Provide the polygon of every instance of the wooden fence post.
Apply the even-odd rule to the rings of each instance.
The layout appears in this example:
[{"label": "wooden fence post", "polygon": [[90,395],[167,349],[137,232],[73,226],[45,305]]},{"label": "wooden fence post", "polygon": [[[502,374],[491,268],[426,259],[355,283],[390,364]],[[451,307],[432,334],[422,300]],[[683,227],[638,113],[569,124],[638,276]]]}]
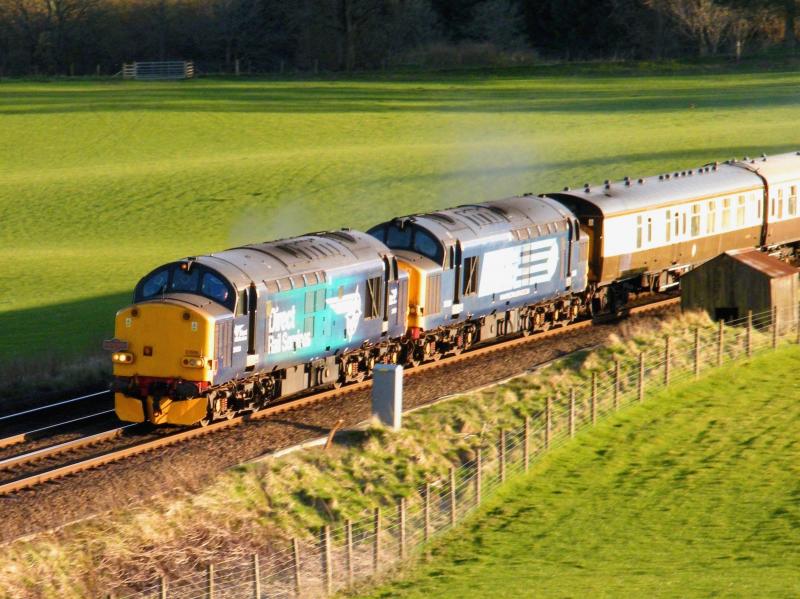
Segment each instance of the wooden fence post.
[{"label": "wooden fence post", "polygon": [[645,363],[644,354],[642,351],[639,355],[638,383],[638,401],[642,402],[644,398],[645,378]]},{"label": "wooden fence post", "polygon": [[451,467],[449,473],[449,481],[450,503],[450,522],[451,526],[455,526],[456,522],[457,509],[456,502],[456,491],[455,472],[455,468]]},{"label": "wooden fence post", "polygon": [[295,593],[298,598],[301,594],[301,575],[300,562],[299,547],[297,539],[293,537],[292,541],[293,563],[294,577]]},{"label": "wooden fence post", "polygon": [[699,377],[700,371],[700,332],[699,327],[696,327],[694,331],[694,346],[693,350],[694,374],[695,378]]},{"label": "wooden fence post", "polygon": [[373,558],[373,573],[377,573],[379,571],[380,557],[380,544],[381,522],[381,511],[379,506],[374,509],[374,535]]},{"label": "wooden fence post", "polygon": [[346,541],[346,553],[348,586],[352,586],[354,577],[353,550],[353,542],[352,521],[348,518],[345,523]]},{"label": "wooden fence post", "polygon": [[[524,470],[526,473],[529,469],[529,459],[530,449],[529,445],[530,423],[530,417],[526,415],[524,421],[524,429],[523,433],[524,437],[523,442],[523,454]],[[548,400],[549,403],[549,397]]]},{"label": "wooden fence post", "polygon": [[398,548],[398,552],[400,560],[405,560],[406,530],[406,503],[405,498],[401,497],[398,503],[399,531]]},{"label": "wooden fence post", "polygon": [[717,367],[721,366],[723,363],[724,334],[724,321],[720,319],[718,327],[718,336],[717,359]]},{"label": "wooden fence post", "polygon": [[[261,599],[261,589],[260,570],[260,566],[259,557],[257,553],[253,553],[253,567],[254,589],[254,599]],[[165,596],[161,599],[166,599],[166,594]]]},{"label": "wooden fence post", "polygon": [[746,356],[749,358],[752,354],[752,333],[753,323],[752,314],[752,310],[748,310],[747,316],[746,337]]},{"label": "wooden fence post", "polygon": [[333,589],[333,580],[332,565],[331,550],[330,525],[325,525],[322,531],[323,559],[324,585],[326,596],[331,596]]},{"label": "wooden fence post", "polygon": [[670,345],[671,341],[669,335],[665,335],[665,347],[664,351],[665,353],[664,358],[665,362],[664,367],[664,387],[669,386],[670,380],[670,373],[671,349]]},{"label": "wooden fence post", "polygon": [[214,587],[214,568],[213,563],[209,563],[207,569],[207,595],[208,599],[214,599],[215,590]]},{"label": "wooden fence post", "polygon": [[596,372],[592,372],[591,381],[591,393],[590,402],[591,420],[593,427],[596,423],[597,417],[597,376]]},{"label": "wooden fence post", "polygon": [[476,468],[476,505],[480,505],[482,497],[482,447],[477,447]]},{"label": "wooden fence post", "polygon": [[614,363],[614,374],[613,397],[613,405],[615,412],[619,407],[619,395],[621,390],[620,385],[620,379],[621,381],[620,373],[621,365],[619,359],[615,358]]},{"label": "wooden fence post", "polygon": [[772,312],[772,350],[777,349],[778,341],[778,307],[773,305]]},{"label": "wooden fence post", "polygon": [[569,433],[571,439],[575,436],[575,391],[574,387],[571,387],[569,393]]},{"label": "wooden fence post", "polygon": [[168,585],[166,577],[163,574],[160,578],[160,599],[167,599]]},{"label": "wooden fence post", "polygon": [[552,402],[551,397],[548,396],[546,399],[545,414],[545,439],[544,441],[545,449],[549,449],[551,442],[551,438]]}]

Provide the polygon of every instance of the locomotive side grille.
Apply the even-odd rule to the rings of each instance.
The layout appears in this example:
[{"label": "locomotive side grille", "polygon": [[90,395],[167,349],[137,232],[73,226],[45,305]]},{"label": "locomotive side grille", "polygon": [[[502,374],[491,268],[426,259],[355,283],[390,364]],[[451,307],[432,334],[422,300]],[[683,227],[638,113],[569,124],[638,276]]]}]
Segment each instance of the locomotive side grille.
[{"label": "locomotive side grille", "polygon": [[426,298],[425,313],[428,315],[440,313],[442,307],[441,296],[441,274],[433,274],[428,277],[427,283]]},{"label": "locomotive side grille", "polygon": [[232,330],[233,320],[227,320],[225,321],[216,323],[215,328],[215,350],[216,360],[218,361],[219,369],[228,368],[231,364],[232,338]]}]

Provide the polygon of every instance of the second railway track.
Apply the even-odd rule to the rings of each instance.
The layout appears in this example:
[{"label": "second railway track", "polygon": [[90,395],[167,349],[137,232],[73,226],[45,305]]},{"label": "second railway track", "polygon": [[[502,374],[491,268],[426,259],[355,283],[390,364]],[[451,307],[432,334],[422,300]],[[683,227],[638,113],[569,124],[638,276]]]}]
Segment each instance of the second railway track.
[{"label": "second railway track", "polygon": [[[370,387],[371,380],[349,386],[285,401],[252,414],[214,423],[206,427],[190,429],[157,429],[130,435],[138,429],[132,425],[116,428],[0,459],[0,495],[7,495],[73,474],[122,460],[131,456],[145,453],[238,426],[248,422],[273,418],[283,413],[336,398],[356,394]],[[424,364],[407,371],[406,377],[414,377],[434,369],[444,368],[491,354],[589,328],[593,325],[592,321],[587,320],[527,337],[514,338],[504,342],[477,348],[459,355]],[[629,308],[626,313],[631,315],[668,308],[679,302],[677,297]]]}]

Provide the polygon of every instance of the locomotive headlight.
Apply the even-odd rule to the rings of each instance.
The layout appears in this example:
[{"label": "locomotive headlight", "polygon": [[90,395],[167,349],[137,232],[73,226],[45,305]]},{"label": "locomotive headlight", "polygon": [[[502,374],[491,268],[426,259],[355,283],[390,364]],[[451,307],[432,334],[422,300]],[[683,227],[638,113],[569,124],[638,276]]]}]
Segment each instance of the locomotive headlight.
[{"label": "locomotive headlight", "polygon": [[121,351],[122,352],[114,352],[112,355],[112,362],[122,364],[129,364],[133,363],[134,359],[133,353]]},{"label": "locomotive headlight", "polygon": [[183,367],[192,368],[202,368],[205,366],[205,362],[204,358],[196,357],[185,356],[181,362]]}]

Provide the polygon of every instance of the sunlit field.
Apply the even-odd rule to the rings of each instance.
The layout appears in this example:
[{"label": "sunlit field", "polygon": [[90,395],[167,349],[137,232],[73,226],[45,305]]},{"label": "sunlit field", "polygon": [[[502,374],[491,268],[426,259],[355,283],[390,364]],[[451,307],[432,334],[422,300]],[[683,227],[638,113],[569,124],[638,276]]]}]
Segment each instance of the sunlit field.
[{"label": "sunlit field", "polygon": [[796,541],[800,525],[800,465],[797,424],[800,413],[800,390],[788,384],[800,367],[800,350],[794,345],[746,363],[728,366],[706,378],[677,386],[617,415],[544,457],[530,472],[502,490],[456,530],[434,543],[431,561],[421,563],[400,580],[367,594],[372,599],[452,598],[587,597],[797,597],[800,592],[800,549]]},{"label": "sunlit field", "polygon": [[127,302],[136,280],[160,262],[251,242],[342,226],[363,228],[390,216],[525,192],[544,192],[610,178],[650,174],[743,154],[774,153],[800,147],[799,72],[721,72],[710,74],[663,74],[543,68],[530,71],[326,81],[202,80],[174,83],[96,82],[0,82],[0,359],[46,351],[69,356],[98,349],[101,339],[110,335],[115,310]]}]

